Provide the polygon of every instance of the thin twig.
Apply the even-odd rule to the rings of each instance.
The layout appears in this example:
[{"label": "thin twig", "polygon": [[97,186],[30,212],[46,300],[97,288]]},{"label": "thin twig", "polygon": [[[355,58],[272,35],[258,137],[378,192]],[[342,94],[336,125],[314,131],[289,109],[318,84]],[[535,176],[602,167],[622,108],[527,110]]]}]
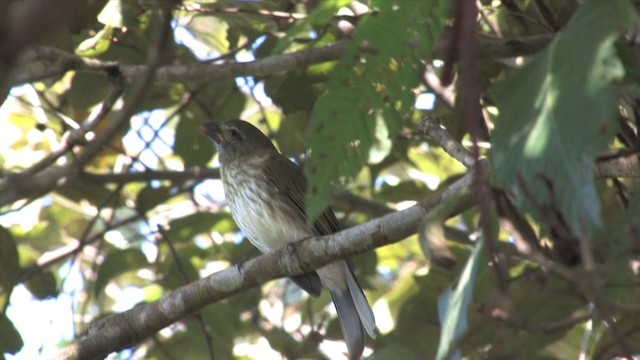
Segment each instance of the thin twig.
[{"label": "thin twig", "polygon": [[475,160],[471,153],[463,145],[450,135],[448,131],[442,127],[435,117],[428,116],[423,118],[418,129],[420,133],[431,136],[436,142],[439,145],[450,155],[461,163],[466,167],[472,167]]}]

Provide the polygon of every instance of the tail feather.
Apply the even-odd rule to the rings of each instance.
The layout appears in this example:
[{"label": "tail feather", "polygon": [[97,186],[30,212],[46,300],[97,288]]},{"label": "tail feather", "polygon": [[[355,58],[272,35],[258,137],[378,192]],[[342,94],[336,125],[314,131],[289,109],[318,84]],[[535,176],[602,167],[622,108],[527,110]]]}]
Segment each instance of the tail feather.
[{"label": "tail feather", "polygon": [[[365,295],[356,278],[348,261],[336,263],[331,267],[327,267],[325,271],[320,270],[325,276],[324,280],[328,285],[337,311],[345,341],[352,359],[359,359],[363,352],[365,343],[364,332],[373,338],[376,336],[376,328],[374,315]],[[327,281],[327,275],[332,275],[333,281]]]},{"label": "tail feather", "polygon": [[291,276],[290,279],[301,288],[314,297],[319,297],[321,293],[322,287],[320,278],[316,272],[312,272],[303,274]]},{"label": "tail feather", "polygon": [[372,338],[376,338],[376,327],[374,314],[362,289],[358,283],[351,266],[348,266],[348,270],[345,274],[349,291],[357,313],[362,324],[368,335]]},{"label": "tail feather", "polygon": [[359,359],[361,356],[364,349],[365,340],[364,339],[364,329],[355,303],[349,290],[347,289],[330,289],[331,293],[338,315],[342,331],[348,350],[351,359]]}]

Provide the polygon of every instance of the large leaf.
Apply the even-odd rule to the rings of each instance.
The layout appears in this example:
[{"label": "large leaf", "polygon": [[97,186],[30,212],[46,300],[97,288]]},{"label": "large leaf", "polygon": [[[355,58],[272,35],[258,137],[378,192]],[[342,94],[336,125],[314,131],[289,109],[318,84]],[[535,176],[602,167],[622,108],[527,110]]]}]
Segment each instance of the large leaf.
[{"label": "large leaf", "polygon": [[309,217],[314,218],[329,204],[331,183],[343,176],[350,178],[356,175],[363,165],[374,142],[377,116],[383,118],[389,135],[393,136],[413,111],[414,97],[412,90],[416,87],[424,69],[421,62],[427,57],[443,25],[449,1],[432,2],[426,1],[395,1],[381,0],[372,2],[373,13],[362,20],[342,59],[329,80],[327,92],[316,103],[312,119],[310,145],[311,152],[306,172],[310,180],[308,192],[308,205]]},{"label": "large leaf", "polygon": [[10,232],[4,227],[0,226],[0,306],[5,307],[5,302],[8,301],[8,296],[19,280],[21,271],[20,266],[18,253],[16,244]]},{"label": "large leaf", "polygon": [[482,247],[482,240],[479,240],[476,244],[458,281],[455,286],[445,291],[438,299],[438,310],[440,321],[442,325],[442,331],[436,357],[438,359],[461,359],[460,351],[456,349],[456,343],[468,329],[467,311],[471,302],[480,256],[480,250]]},{"label": "large leaf", "polygon": [[24,283],[26,287],[36,299],[45,299],[55,297],[58,293],[58,289],[56,279],[54,274],[50,271],[42,271],[28,278]]},{"label": "large leaf", "polygon": [[24,344],[20,334],[15,327],[11,321],[4,313],[0,313],[0,353],[4,353],[15,354],[22,348]]},{"label": "large leaf", "polygon": [[[600,204],[593,180],[594,157],[601,152],[612,139],[616,131],[617,91],[614,82],[623,76],[623,67],[615,53],[614,42],[620,34],[621,27],[630,23],[630,16],[634,11],[628,1],[602,1],[592,0],[585,3],[565,30],[559,34],[546,50],[525,67],[494,88],[494,96],[500,110],[494,134],[495,143],[491,156],[496,185],[514,190],[521,205],[530,195],[537,200],[537,208],[543,206],[558,209],[575,235],[587,236],[600,226]],[[529,195],[523,197],[520,179],[524,180]]]}]

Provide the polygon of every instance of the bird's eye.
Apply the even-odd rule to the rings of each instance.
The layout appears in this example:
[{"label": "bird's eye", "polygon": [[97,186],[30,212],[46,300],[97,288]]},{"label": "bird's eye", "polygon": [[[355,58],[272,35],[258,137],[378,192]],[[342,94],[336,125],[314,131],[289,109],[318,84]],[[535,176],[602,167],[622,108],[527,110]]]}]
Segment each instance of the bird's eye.
[{"label": "bird's eye", "polygon": [[235,140],[242,140],[242,135],[240,131],[239,130],[235,128],[231,128],[229,131],[229,136]]}]

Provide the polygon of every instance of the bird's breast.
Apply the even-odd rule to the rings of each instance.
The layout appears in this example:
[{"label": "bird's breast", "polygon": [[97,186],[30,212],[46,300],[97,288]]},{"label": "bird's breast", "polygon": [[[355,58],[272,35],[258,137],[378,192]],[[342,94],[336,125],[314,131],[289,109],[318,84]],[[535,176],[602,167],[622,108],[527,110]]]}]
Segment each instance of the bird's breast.
[{"label": "bird's breast", "polygon": [[276,191],[259,164],[242,163],[243,166],[223,166],[222,173],[226,199],[234,219],[244,234],[260,251],[267,252],[274,251],[292,242],[305,238],[311,234],[305,222],[299,220],[283,196]]}]

